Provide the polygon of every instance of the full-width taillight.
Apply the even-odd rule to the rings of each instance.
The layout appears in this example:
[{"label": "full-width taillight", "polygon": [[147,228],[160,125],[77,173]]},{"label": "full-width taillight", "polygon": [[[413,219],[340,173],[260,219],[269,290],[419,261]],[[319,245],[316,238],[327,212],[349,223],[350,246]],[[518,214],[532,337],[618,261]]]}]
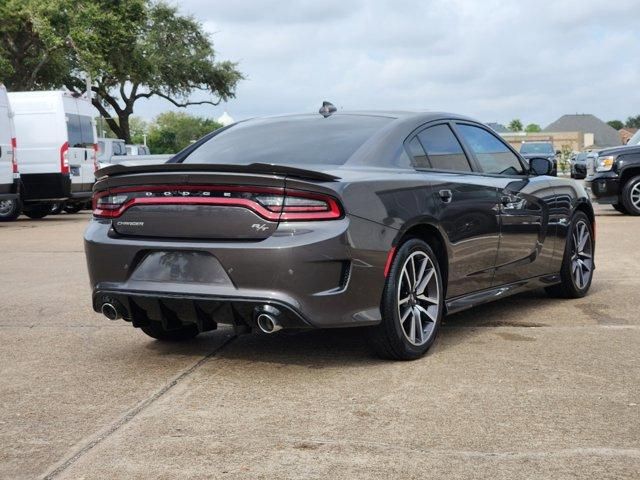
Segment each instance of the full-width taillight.
[{"label": "full-width taillight", "polygon": [[12,152],[13,153],[12,158],[12,170],[14,174],[18,174],[17,151],[17,141],[15,137],[14,136],[11,140]]},{"label": "full-width taillight", "polygon": [[336,198],[320,193],[270,187],[232,186],[185,186],[166,185],[160,186],[122,187],[94,193],[93,199],[93,215],[100,218],[118,218],[128,209],[134,206],[153,205],[205,205],[237,207],[249,209],[263,218],[272,221],[302,221],[339,219],[344,214]]}]

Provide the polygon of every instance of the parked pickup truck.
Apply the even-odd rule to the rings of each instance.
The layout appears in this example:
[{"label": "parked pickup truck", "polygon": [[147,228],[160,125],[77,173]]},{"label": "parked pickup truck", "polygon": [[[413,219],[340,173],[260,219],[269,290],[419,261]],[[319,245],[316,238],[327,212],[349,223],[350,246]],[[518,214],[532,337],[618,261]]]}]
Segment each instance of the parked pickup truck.
[{"label": "parked pickup truck", "polygon": [[632,138],[626,146],[617,147],[601,150],[595,158],[587,163],[587,177],[585,181],[587,187],[591,192],[596,202],[603,204],[610,204],[621,213],[638,216],[640,215],[640,143],[640,136],[636,135],[637,139]]},{"label": "parked pickup truck", "polygon": [[123,140],[106,138],[98,138],[98,164],[100,168],[115,164],[132,165],[142,165],[159,164],[164,163],[174,155],[171,154],[145,155],[139,154],[140,150],[137,150],[135,154],[127,154],[128,150]]}]

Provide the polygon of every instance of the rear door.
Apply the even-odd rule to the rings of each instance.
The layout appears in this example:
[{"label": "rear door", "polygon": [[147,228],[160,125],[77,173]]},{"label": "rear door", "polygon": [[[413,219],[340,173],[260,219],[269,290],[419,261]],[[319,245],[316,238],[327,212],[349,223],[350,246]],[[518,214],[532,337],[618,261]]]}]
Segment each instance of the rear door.
[{"label": "rear door", "polygon": [[448,278],[447,299],[491,287],[499,238],[498,198],[496,186],[485,177],[474,172],[472,163],[448,122],[429,125],[408,139],[406,144],[413,158],[414,167],[425,175],[425,183],[432,184],[432,193],[435,202],[439,207],[440,223],[447,235],[451,250],[450,264]]},{"label": "rear door", "polygon": [[89,191],[94,181],[95,163],[94,164],[96,153],[95,149],[96,137],[95,128],[92,118],[87,110],[86,101],[64,96],[63,102],[67,127],[68,143],[68,159],[72,182],[72,190],[77,191]]},{"label": "rear door", "polygon": [[487,128],[482,125],[456,121],[455,127],[458,134],[474,158],[487,180],[498,187],[500,220],[500,242],[493,285],[501,285],[548,273],[551,257],[553,253],[553,236],[549,234],[549,203],[554,199],[554,192],[550,181],[545,177],[529,176],[526,172],[525,164],[515,152],[503,141]]},{"label": "rear door", "polygon": [[0,195],[6,193],[7,187],[12,185],[14,172],[13,165],[13,131],[9,105],[5,87],[0,84]]}]

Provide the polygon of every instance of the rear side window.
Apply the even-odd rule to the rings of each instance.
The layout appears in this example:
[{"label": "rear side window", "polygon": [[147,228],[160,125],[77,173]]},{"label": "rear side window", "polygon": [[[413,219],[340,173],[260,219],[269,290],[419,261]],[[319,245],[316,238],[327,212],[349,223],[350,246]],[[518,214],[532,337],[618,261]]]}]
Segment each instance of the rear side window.
[{"label": "rear side window", "polygon": [[413,164],[415,168],[429,168],[430,166],[426,154],[420,142],[417,137],[414,137],[408,144],[409,149],[413,160]]},{"label": "rear side window", "polygon": [[515,154],[501,141],[492,134],[482,128],[470,125],[461,124],[457,126],[460,133],[464,140],[475,155],[483,171],[490,174],[517,175],[523,174],[523,167]]},{"label": "rear side window", "polygon": [[93,126],[91,117],[72,114],[66,114],[67,124],[68,142],[70,147],[81,148],[91,148],[95,142],[93,131]]},{"label": "rear side window", "polygon": [[459,142],[448,125],[443,124],[427,128],[419,133],[417,137],[426,152],[431,168],[441,170],[466,171],[471,171],[471,167],[465,154]]}]

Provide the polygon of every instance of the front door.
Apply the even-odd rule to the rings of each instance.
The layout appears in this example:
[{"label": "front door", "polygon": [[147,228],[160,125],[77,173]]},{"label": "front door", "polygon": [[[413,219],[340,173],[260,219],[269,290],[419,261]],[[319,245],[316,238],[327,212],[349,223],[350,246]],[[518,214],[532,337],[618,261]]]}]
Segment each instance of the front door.
[{"label": "front door", "polygon": [[500,216],[500,241],[493,284],[502,285],[549,273],[550,264],[553,253],[553,235],[549,235],[549,202],[555,197],[550,181],[544,177],[529,176],[518,156],[502,140],[486,129],[478,125],[458,123],[456,129],[462,139],[468,147],[486,178],[498,188]]}]

